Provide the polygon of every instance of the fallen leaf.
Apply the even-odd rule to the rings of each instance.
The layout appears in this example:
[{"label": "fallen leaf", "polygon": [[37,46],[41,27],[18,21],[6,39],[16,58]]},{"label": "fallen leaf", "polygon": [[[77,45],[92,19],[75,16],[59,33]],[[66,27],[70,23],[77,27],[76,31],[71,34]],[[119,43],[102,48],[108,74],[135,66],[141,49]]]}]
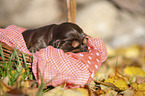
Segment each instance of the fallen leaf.
[{"label": "fallen leaf", "polygon": [[112,91],[111,89],[107,91],[105,95],[106,96],[117,96],[117,92],[113,90]]},{"label": "fallen leaf", "polygon": [[138,83],[132,83],[130,86],[134,89],[138,90]]},{"label": "fallen leaf", "polygon": [[65,89],[61,86],[59,86],[49,91],[44,93],[43,96],[89,96],[88,91],[87,89],[83,88],[67,89]]},{"label": "fallen leaf", "polygon": [[21,82],[21,86],[24,87],[28,88],[32,86],[32,84],[35,84],[33,86],[37,87],[36,86],[35,81],[33,80],[26,80]]},{"label": "fallen leaf", "polygon": [[120,89],[117,87],[112,83],[108,82],[104,82],[103,85],[110,87],[115,90],[119,91]]},{"label": "fallen leaf", "polygon": [[141,91],[137,90],[138,91],[134,91],[134,94],[131,96],[145,96],[145,91]]},{"label": "fallen leaf", "polygon": [[8,84],[9,80],[9,77],[7,76],[2,80],[4,84]]},{"label": "fallen leaf", "polygon": [[[12,86],[8,85],[9,79],[8,81],[8,77],[5,77],[2,82],[2,80],[0,80],[0,86],[1,84],[0,89],[0,95],[3,96],[3,95],[6,96],[4,95],[13,96],[26,96],[24,95],[32,96],[36,96],[36,94],[38,90],[38,88],[36,87],[31,87],[31,85],[35,82],[31,80],[28,80],[22,81],[22,75],[19,75],[14,85]],[[5,80],[5,82],[3,81]]]},{"label": "fallen leaf", "polygon": [[127,58],[134,58],[139,56],[140,54],[140,50],[138,46],[135,45],[130,47],[124,48],[120,48],[117,50],[117,54],[120,55],[125,56]]},{"label": "fallen leaf", "polygon": [[134,91],[130,89],[128,89],[126,90],[121,92],[120,94],[123,94],[123,96],[132,96],[134,93]]},{"label": "fallen leaf", "polygon": [[[97,80],[101,81],[108,78],[109,75],[112,70],[113,69],[107,68],[109,67],[105,64],[103,64],[96,74],[95,73],[94,79]],[[107,74],[104,74],[105,73]]]},{"label": "fallen leaf", "polygon": [[[127,83],[128,85],[130,82],[130,77],[128,76],[123,75],[122,73],[118,71],[118,68],[116,71],[116,76],[123,78]],[[131,79],[132,79],[132,78],[131,77]]]},{"label": "fallen leaf", "polygon": [[122,78],[117,76],[113,76],[105,80],[105,82],[108,82],[113,84],[121,90],[125,90],[129,88],[128,87],[127,82]]},{"label": "fallen leaf", "polygon": [[109,46],[107,46],[108,57],[111,57],[116,55],[116,50],[112,48]]},{"label": "fallen leaf", "polygon": [[23,96],[27,94],[23,94],[21,90],[22,89],[16,88],[15,89],[11,89],[10,91],[6,93],[8,96]]},{"label": "fallen leaf", "polygon": [[126,48],[125,55],[125,57],[130,58],[139,57],[140,53],[139,47],[137,46],[134,46]]},{"label": "fallen leaf", "polygon": [[99,89],[95,91],[92,93],[96,93],[94,94],[98,96],[105,94],[105,92],[103,90]]},{"label": "fallen leaf", "polygon": [[124,73],[131,76],[140,76],[144,77],[145,75],[145,71],[139,67],[133,66],[128,66],[124,69]]},{"label": "fallen leaf", "polygon": [[22,93],[23,93],[28,96],[37,96],[37,93],[39,89],[37,88],[28,88],[24,87],[23,89],[22,87],[22,91],[21,89]]},{"label": "fallen leaf", "polygon": [[[120,90],[118,87],[115,86],[113,83],[110,83],[110,82],[100,82],[100,81],[94,80],[94,81],[96,84],[100,84],[101,85],[101,89],[103,89],[105,92],[108,91],[108,89],[110,89],[110,87],[115,90],[118,90],[118,91]],[[103,87],[102,85],[104,85]],[[107,86],[107,87],[106,87]],[[109,88],[108,87],[109,87]]]},{"label": "fallen leaf", "polygon": [[145,77],[143,77],[137,76],[136,78],[136,82],[139,84],[144,83],[145,81]]},{"label": "fallen leaf", "polygon": [[11,91],[9,90],[14,89],[12,87],[6,84],[1,80],[0,81],[0,85],[1,89],[0,87],[1,91],[3,91],[5,93]]},{"label": "fallen leaf", "polygon": [[140,84],[138,86],[138,90],[140,90],[145,91],[145,83]]},{"label": "fallen leaf", "polygon": [[133,88],[136,90],[145,91],[145,83],[140,84],[136,83],[132,83],[131,86]]}]

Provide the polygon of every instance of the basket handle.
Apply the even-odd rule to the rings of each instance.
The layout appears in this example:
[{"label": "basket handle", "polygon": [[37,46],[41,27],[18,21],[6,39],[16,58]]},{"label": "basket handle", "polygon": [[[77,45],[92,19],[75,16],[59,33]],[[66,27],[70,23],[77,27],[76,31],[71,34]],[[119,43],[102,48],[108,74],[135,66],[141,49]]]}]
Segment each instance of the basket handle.
[{"label": "basket handle", "polygon": [[70,22],[75,23],[76,13],[76,0],[67,0],[67,21]]}]

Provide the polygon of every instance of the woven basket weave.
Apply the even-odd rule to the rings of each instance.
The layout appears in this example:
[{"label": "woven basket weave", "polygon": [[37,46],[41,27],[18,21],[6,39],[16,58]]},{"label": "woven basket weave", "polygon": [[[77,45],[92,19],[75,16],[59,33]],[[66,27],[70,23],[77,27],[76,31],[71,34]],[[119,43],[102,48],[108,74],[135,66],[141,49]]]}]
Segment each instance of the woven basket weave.
[{"label": "woven basket weave", "polygon": [[[12,54],[14,50],[15,49],[9,46],[3,42],[0,42],[0,44],[2,48],[0,50],[1,54],[0,52],[0,63],[4,63],[8,62],[10,57]],[[33,60],[32,61],[32,56],[31,56],[27,54],[25,54],[25,58],[27,62],[32,64]],[[22,52],[18,50],[17,49],[17,53],[19,57],[20,58],[18,59],[24,61],[22,60],[23,58],[23,52]],[[4,59],[2,56],[3,53]],[[22,61],[22,63],[23,63],[23,62]]]}]

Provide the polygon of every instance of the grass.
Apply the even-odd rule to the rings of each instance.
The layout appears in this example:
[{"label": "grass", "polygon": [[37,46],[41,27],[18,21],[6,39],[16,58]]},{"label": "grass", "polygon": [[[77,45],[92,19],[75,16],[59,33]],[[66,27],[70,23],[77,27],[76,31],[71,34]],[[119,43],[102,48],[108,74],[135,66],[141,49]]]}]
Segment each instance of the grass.
[{"label": "grass", "polygon": [[117,71],[117,70],[118,58],[117,59],[115,67],[115,76]]},{"label": "grass", "polygon": [[[17,84],[21,82],[17,82],[20,76],[21,76],[22,81],[29,80],[34,80],[35,84],[36,82],[36,81],[33,76],[32,70],[27,63],[25,56],[24,52],[23,54],[22,52],[22,57],[24,58],[20,59],[19,60],[19,55],[16,48],[14,48],[13,53],[12,53],[7,61],[5,59],[3,50],[1,46],[0,44],[0,55],[2,58],[3,63],[0,63],[0,79],[2,80],[7,77],[8,77],[9,80],[8,85],[13,86],[14,86],[14,84],[20,85],[21,84]],[[41,96],[43,92],[45,85],[44,83],[43,85],[43,78],[41,83],[38,87],[38,89],[37,96]],[[0,86],[2,86],[1,84],[0,82]]]},{"label": "grass", "polygon": [[[0,78],[3,79],[7,76],[9,77],[9,85],[10,85],[12,86],[16,80],[17,80],[19,75],[22,75],[22,80],[25,80],[23,79],[28,78],[32,80],[33,79],[32,76],[33,78],[32,72],[28,71],[30,70],[27,64],[24,53],[21,54],[23,54],[23,58],[21,61],[19,58],[19,54],[18,56],[17,50],[15,47],[14,50],[10,57],[9,56],[9,60],[7,61],[5,61],[4,53],[1,46],[0,47],[0,54],[3,60],[3,63],[0,64],[1,68],[0,69]],[[22,61],[23,63],[24,66],[22,66]]]}]

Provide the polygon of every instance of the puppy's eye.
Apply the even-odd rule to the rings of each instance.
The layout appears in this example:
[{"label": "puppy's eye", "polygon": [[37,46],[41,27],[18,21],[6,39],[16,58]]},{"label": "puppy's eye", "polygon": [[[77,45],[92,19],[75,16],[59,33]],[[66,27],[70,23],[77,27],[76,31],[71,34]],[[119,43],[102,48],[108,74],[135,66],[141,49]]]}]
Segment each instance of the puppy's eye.
[{"label": "puppy's eye", "polygon": [[77,41],[72,41],[72,47],[76,48],[77,47],[78,47],[80,43]]},{"label": "puppy's eye", "polygon": [[84,38],[83,41],[84,44],[87,44],[88,39],[86,38]]}]

